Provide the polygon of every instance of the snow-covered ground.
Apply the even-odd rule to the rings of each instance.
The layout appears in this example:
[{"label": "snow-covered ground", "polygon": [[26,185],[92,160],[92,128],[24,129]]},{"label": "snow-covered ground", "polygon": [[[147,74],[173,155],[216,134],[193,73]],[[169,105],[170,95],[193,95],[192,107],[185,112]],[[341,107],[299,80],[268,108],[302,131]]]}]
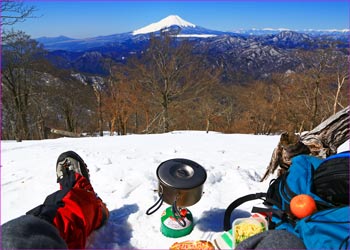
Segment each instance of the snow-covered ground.
[{"label": "snow-covered ground", "polygon": [[[167,249],[176,241],[193,240],[212,240],[217,234],[223,230],[223,217],[226,207],[235,199],[245,194],[266,191],[268,185],[268,181],[262,183],[258,182],[268,164],[273,150],[277,144],[280,136],[262,136],[239,134],[223,134],[212,132],[208,133],[197,131],[177,131],[173,133],[149,135],[110,136],[89,138],[65,138],[50,140],[17,142],[13,141],[1,141],[1,224],[23,214],[27,211],[43,202],[47,195],[57,190],[55,167],[56,160],[59,154],[68,150],[74,150],[85,160],[90,170],[92,184],[96,192],[106,203],[111,213],[107,225],[92,234],[88,241],[87,248],[122,248]],[[164,204],[154,215],[147,216],[145,212],[158,198],[158,194],[154,191],[157,187],[158,181],[156,175],[156,170],[160,163],[173,158],[188,158],[200,164],[206,169],[208,177],[204,185],[204,193],[200,201],[189,208],[194,215],[195,225],[193,232],[187,236],[175,239],[163,236],[160,231],[160,219],[162,211],[170,205]],[[233,215],[237,217],[246,215],[251,208],[251,203],[246,203]],[[339,151],[349,150],[349,141],[339,148]]]}]

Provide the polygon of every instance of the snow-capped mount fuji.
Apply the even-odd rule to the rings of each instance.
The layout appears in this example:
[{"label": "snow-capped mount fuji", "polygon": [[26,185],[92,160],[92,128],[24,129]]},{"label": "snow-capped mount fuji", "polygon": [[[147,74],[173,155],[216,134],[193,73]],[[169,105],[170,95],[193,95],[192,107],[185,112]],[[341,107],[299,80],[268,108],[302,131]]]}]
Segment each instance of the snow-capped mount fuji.
[{"label": "snow-capped mount fuji", "polygon": [[153,23],[149,25],[139,29],[133,31],[133,35],[135,35],[151,33],[166,29],[172,26],[178,26],[182,28],[190,27],[194,28],[197,26],[187,21],[176,15],[171,15],[167,17],[159,21],[160,22]]},{"label": "snow-capped mount fuji", "polygon": [[139,35],[143,35],[152,33],[169,32],[178,37],[183,37],[204,38],[213,37],[224,34],[225,32],[211,30],[198,26],[183,19],[177,15],[171,15],[155,23],[153,23],[144,27],[133,31],[132,34],[135,36]]},{"label": "snow-capped mount fuji", "polygon": [[37,41],[43,44],[45,48],[51,51],[58,50],[63,50],[81,52],[105,46],[125,45],[127,43],[139,43],[137,42],[148,40],[151,33],[158,34],[164,32],[168,32],[172,35],[176,35],[177,38],[196,38],[203,39],[228,34],[234,34],[230,32],[225,32],[207,29],[196,25],[187,21],[176,15],[171,15],[159,21],[148,25],[142,28],[129,32],[104,36],[92,37],[91,38],[79,39],[70,38],[62,36],[58,37],[42,37],[36,38]]}]

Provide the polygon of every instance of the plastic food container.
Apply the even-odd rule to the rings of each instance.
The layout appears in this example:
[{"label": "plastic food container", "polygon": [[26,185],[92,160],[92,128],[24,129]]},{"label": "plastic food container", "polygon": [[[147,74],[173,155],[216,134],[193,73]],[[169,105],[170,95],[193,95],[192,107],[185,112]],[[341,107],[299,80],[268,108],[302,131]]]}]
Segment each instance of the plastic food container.
[{"label": "plastic food container", "polygon": [[260,214],[253,214],[251,217],[247,218],[241,218],[234,220],[233,224],[232,225],[233,247],[234,248],[241,242],[246,239],[254,235],[268,230],[268,224],[265,218]]}]

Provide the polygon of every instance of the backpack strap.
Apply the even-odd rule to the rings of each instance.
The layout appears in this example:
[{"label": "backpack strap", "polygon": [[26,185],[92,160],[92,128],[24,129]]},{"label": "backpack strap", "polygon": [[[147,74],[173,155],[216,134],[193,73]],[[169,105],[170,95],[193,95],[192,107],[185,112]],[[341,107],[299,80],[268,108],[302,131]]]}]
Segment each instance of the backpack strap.
[{"label": "backpack strap", "polygon": [[241,197],[237,199],[230,204],[225,211],[224,220],[224,231],[226,231],[230,230],[231,226],[231,225],[230,221],[232,212],[239,206],[244,203],[252,200],[266,198],[267,193],[254,193],[256,194],[251,194],[244,196]]},{"label": "backpack strap", "polygon": [[[294,226],[295,224],[295,220],[288,215],[289,214],[284,211],[279,209],[272,208],[274,207],[268,208],[263,208],[253,206],[252,211],[250,212],[255,213],[265,214],[266,216],[266,220],[268,220],[268,229],[270,230],[274,229],[280,225],[286,222],[287,222]],[[272,220],[272,217],[278,218],[280,222],[276,223],[276,222]]]}]

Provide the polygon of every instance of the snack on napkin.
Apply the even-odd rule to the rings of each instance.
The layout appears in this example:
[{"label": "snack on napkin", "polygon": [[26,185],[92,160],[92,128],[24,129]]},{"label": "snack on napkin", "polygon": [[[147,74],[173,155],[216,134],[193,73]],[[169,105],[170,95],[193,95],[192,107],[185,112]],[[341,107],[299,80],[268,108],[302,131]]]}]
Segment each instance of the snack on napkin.
[{"label": "snack on napkin", "polygon": [[170,250],[181,250],[185,249],[200,250],[215,250],[215,249],[212,243],[208,241],[200,240],[195,241],[191,240],[186,240],[188,241],[179,242],[175,242],[170,248]]}]

